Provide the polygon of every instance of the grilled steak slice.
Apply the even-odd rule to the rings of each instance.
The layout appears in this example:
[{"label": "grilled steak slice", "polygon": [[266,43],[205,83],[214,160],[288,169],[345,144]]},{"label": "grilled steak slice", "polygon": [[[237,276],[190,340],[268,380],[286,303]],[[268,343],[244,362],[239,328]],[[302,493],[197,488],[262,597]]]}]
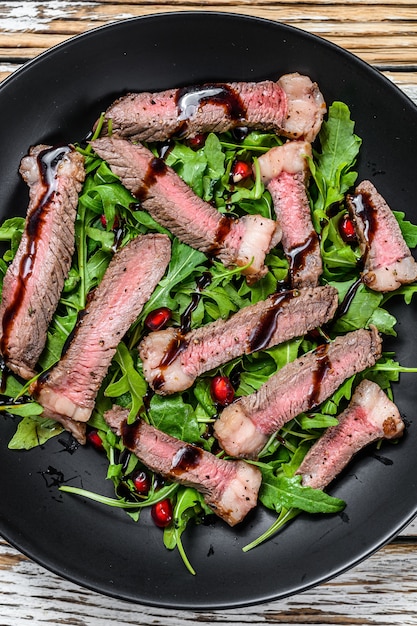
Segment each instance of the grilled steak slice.
[{"label": "grilled steak slice", "polygon": [[289,262],[289,281],[292,287],[299,287],[306,286],[313,287],[317,285],[322,271],[322,263],[319,240],[318,236],[313,226],[306,186],[309,178],[309,170],[306,157],[311,157],[311,146],[308,142],[298,141],[293,141],[271,149],[258,159],[262,177],[271,195],[277,219],[282,229],[282,243],[284,251]]},{"label": "grilled steak slice", "polygon": [[126,422],[128,411],[119,407],[115,407],[105,414],[106,421],[122,438],[125,447],[134,453],[147,467],[168,479],[194,488],[203,494],[204,500],[214,513],[232,526],[242,521],[247,514],[257,503],[257,496],[261,481],[261,474],[259,469],[243,461],[224,460],[194,445],[185,442],[166,434],[140,419],[129,426]]},{"label": "grilled steak slice", "polygon": [[44,415],[57,420],[70,418],[76,421],[87,422],[94,407],[95,399],[118,345],[127,331],[138,316],[164,273],[170,259],[170,239],[164,235],[157,234],[139,236],[115,253],[101,282],[94,292],[76,329],[68,348],[58,364],[32,384],[30,390],[32,394],[44,408]]},{"label": "grilled steak slice", "polygon": [[106,160],[114,173],[119,176],[123,184],[141,201],[143,208],[147,210],[155,220],[168,229],[182,241],[193,247],[218,258],[227,266],[244,266],[251,263],[243,272],[251,283],[266,274],[268,270],[264,264],[265,256],[280,239],[280,231],[276,222],[258,215],[248,215],[238,220],[222,215],[215,208],[198,197],[184,181],[161,158],[155,158],[151,151],[140,144],[134,144],[127,140],[114,137],[104,137],[92,142],[93,147],[99,156]]},{"label": "grilled steak slice", "polygon": [[200,133],[215,132],[223,132],[236,127],[246,127],[264,130],[270,130],[291,138],[303,137],[312,142],[320,129],[326,107],[323,97],[318,88],[308,77],[295,73],[283,76],[278,82],[269,81],[242,83],[215,83],[168,90],[156,93],[132,93],[122,97],[112,104],[106,112],[105,119],[111,122],[112,132],[117,135],[131,138],[136,141],[163,141],[174,136],[192,137]]},{"label": "grilled steak slice", "polygon": [[151,333],[143,339],[139,347],[145,378],[156,392],[166,395],[189,388],[199,375],[244,354],[276,345],[297,336],[301,336],[331,319],[335,313],[338,303],[337,289],[329,286],[312,289],[295,290],[274,294],[264,301],[246,307],[226,320],[220,319],[183,335],[180,329],[172,328]]},{"label": "grilled steak slice", "polygon": [[403,237],[397,221],[389,206],[370,181],[365,180],[355,189],[355,193],[347,197],[348,208],[354,222],[364,264],[364,270],[362,274],[362,281],[370,288],[376,291],[385,292],[392,291],[398,288],[403,284],[414,282],[417,278],[417,265]]},{"label": "grilled steak slice", "polygon": [[215,434],[222,448],[232,456],[246,458],[255,458],[267,442],[270,435],[278,430],[287,422],[301,413],[317,406],[326,399],[349,377],[373,365],[381,355],[381,340],[376,329],[369,330],[361,329],[338,337],[328,344],[324,344],[284,366],[254,393],[239,399],[224,409],[215,423],[214,428]]},{"label": "grilled steak slice", "polygon": [[404,425],[396,405],[391,401],[377,384],[368,380],[363,380],[358,386],[347,409],[339,417],[339,425],[328,428],[325,432],[315,443],[306,455],[296,473],[301,475],[303,485],[321,489],[327,486],[342,470],[357,452],[369,444],[382,438],[391,439],[400,437],[404,429]]},{"label": "grilled steak slice", "polygon": [[20,173],[29,187],[29,203],[24,232],[17,253],[4,278],[2,300],[0,308],[0,350],[6,365],[25,380],[35,376],[35,367],[45,345],[48,327],[57,306],[65,280],[70,269],[74,247],[74,227],[78,198],[85,176],[83,157],[69,146],[54,147],[39,145],[30,149],[30,153],[21,160]]}]

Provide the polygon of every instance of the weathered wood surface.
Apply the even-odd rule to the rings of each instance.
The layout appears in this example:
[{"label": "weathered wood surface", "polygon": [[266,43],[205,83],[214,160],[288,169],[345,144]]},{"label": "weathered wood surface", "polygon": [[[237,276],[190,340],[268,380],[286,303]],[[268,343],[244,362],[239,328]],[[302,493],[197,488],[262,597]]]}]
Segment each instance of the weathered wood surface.
[{"label": "weathered wood surface", "polygon": [[228,624],[250,624],[257,626],[267,624],[387,626],[395,625],[404,626],[417,624],[417,547],[416,541],[417,525],[412,525],[405,534],[353,569],[330,582],[291,598],[259,606],[215,612],[173,611],[141,606],[105,597],[93,592],[83,589],[52,574],[30,561],[0,540],[0,626],[59,625],[88,626],[103,626],[112,623],[122,626],[134,625],[149,626],[184,626],[198,624],[214,624],[221,626]]},{"label": "weathered wood surface", "polygon": [[[272,19],[307,30],[346,48],[367,61],[383,69],[415,67],[417,62],[417,3],[405,0],[373,0],[365,2],[361,0],[307,0],[301,3],[296,0],[277,2],[273,0],[176,0],[156,2],[152,0],[128,0],[78,1],[74,0],[36,1],[27,0],[23,2],[12,1],[0,2],[0,61],[9,64],[0,70],[5,74],[21,63],[73,35],[113,21],[162,11],[199,10],[235,11],[244,14]],[[413,84],[417,84],[417,77],[413,75]]]},{"label": "weathered wood surface", "polygon": [[[184,626],[190,624],[238,624],[359,625],[364,626],[417,625],[417,521],[404,530],[397,539],[361,564],[330,582],[291,598],[259,606],[229,611],[199,613],[158,609],[135,605],[105,597],[72,584],[38,566],[0,539],[0,626],[48,625],[99,626],[115,623],[120,625]],[[406,0],[307,0],[288,0],[280,2],[271,0],[200,0],[174,0],[158,3],[151,0],[119,0],[83,1],[79,0],[19,1],[0,2],[0,81],[31,58],[74,35],[117,20],[164,11],[189,10],[211,10],[230,11],[272,19],[312,32],[348,49],[383,72],[417,103],[417,3]]]}]

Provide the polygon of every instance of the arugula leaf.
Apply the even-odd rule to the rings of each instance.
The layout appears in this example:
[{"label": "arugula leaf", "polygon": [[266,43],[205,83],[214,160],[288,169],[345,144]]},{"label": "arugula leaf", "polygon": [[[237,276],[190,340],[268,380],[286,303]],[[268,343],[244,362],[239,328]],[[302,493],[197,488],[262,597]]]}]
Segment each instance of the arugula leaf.
[{"label": "arugula leaf", "polygon": [[[118,389],[118,394],[129,392],[131,397],[131,403],[130,412],[128,418],[129,423],[133,421],[139,413],[143,405],[143,397],[146,392],[147,386],[144,380],[135,367],[132,355],[129,351],[124,342],[120,342],[113,361],[119,365],[122,376],[120,380],[123,380],[123,387]],[[115,392],[115,383],[106,387],[105,395],[109,396]]]},{"label": "arugula leaf", "polygon": [[40,417],[43,410],[41,406],[33,402],[20,405],[13,405],[5,409],[10,413],[24,417],[19,423],[15,433],[8,445],[9,449],[23,449],[28,450],[43,444],[51,438],[59,434],[63,431],[63,427],[53,420]]},{"label": "arugula leaf", "polygon": [[283,508],[287,509],[294,508],[311,513],[334,513],[344,509],[345,503],[341,500],[331,496],[320,490],[305,487],[301,485],[301,476],[295,476],[289,477],[280,472],[276,476],[270,468],[260,467],[263,478],[259,496],[261,502],[267,507],[279,512]]},{"label": "arugula leaf", "polygon": [[188,487],[180,487],[177,492],[174,510],[174,517],[173,521],[168,527],[164,529],[164,543],[165,547],[171,550],[177,547],[184,563],[190,573],[195,575],[196,573],[187,557],[182,543],[181,536],[186,529],[188,524],[191,520],[198,521],[203,514],[212,514],[211,510],[205,503],[202,495],[192,488]]},{"label": "arugula leaf", "polygon": [[197,442],[200,438],[200,429],[192,406],[184,401],[183,397],[180,394],[164,398],[157,395],[153,396],[151,400],[148,415],[150,422],[157,428],[177,438],[190,443]]},{"label": "arugula leaf", "polygon": [[199,197],[203,197],[203,176],[208,164],[205,153],[201,150],[195,151],[191,148],[178,142],[176,142],[166,157],[166,163],[174,169],[178,174],[193,190]]},{"label": "arugula leaf", "polygon": [[398,222],[403,236],[406,243],[409,248],[415,248],[417,245],[417,225],[412,224],[410,221],[404,219],[406,213],[398,211],[393,211],[393,213],[396,218]]},{"label": "arugula leaf", "polygon": [[[338,333],[342,333],[367,327],[371,324],[375,324],[381,332],[392,335],[396,334],[394,328],[396,321],[394,317],[382,308],[380,306],[384,299],[384,294],[369,290],[362,282],[358,287],[350,304],[347,311],[340,317],[335,322],[332,326],[332,331]],[[351,280],[342,283],[330,281],[329,283],[338,289],[341,302],[353,285],[356,280]]]},{"label": "arugula leaf", "polygon": [[354,123],[350,117],[350,111],[344,103],[335,101],[329,108],[328,119],[323,124],[319,134],[319,139],[321,147],[321,152],[314,152],[314,160],[309,160],[310,168],[316,187],[312,192],[313,200],[313,221],[317,232],[321,233],[321,219],[327,220],[326,210],[343,199],[345,193],[354,183],[358,174],[352,170],[357,158],[362,141],[353,131]]},{"label": "arugula leaf", "polygon": [[166,276],[162,279],[145,306],[141,318],[145,317],[149,311],[157,307],[166,306],[174,310],[176,306],[175,296],[171,295],[177,286],[192,275],[205,270],[203,264],[206,260],[206,256],[201,252],[175,239],[172,245],[172,250],[171,259]]}]

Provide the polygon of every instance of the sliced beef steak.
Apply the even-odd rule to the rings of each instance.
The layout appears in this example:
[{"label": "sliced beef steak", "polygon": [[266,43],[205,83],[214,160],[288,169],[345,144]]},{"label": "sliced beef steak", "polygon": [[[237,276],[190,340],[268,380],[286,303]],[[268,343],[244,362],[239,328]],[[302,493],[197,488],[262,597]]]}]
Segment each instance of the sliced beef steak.
[{"label": "sliced beef steak", "polygon": [[246,307],[226,320],[220,319],[183,335],[180,329],[172,328],[151,333],[143,339],[139,347],[145,377],[154,390],[162,394],[169,394],[189,388],[198,376],[239,356],[276,345],[297,336],[301,336],[329,321],[335,313],[338,303],[337,290],[329,285],[312,289],[294,290],[273,294],[264,301]]},{"label": "sliced beef steak", "polygon": [[368,380],[364,380],[359,384],[352,397],[350,404],[339,417],[339,424],[328,428],[325,432],[315,443],[304,458],[296,473],[302,476],[302,485],[322,489],[327,486],[342,470],[350,461],[355,454],[369,444],[380,439],[393,439],[401,436],[405,427],[397,407],[387,396],[377,384]]},{"label": "sliced beef steak", "polygon": [[381,340],[376,329],[369,330],[361,329],[338,337],[332,342],[325,344],[287,364],[251,395],[241,398],[224,409],[215,423],[214,430],[221,446],[231,456],[246,458],[256,458],[268,440],[269,436],[280,429],[284,424],[301,413],[317,406],[326,399],[349,377],[373,365],[381,354]]},{"label": "sliced beef steak", "polygon": [[277,222],[257,215],[248,215],[238,220],[222,215],[213,206],[199,198],[185,182],[161,158],[155,158],[151,151],[140,144],[134,144],[127,140],[114,137],[104,137],[92,142],[92,146],[100,157],[104,159],[126,187],[141,201],[143,208],[147,210],[155,220],[168,229],[182,241],[193,247],[219,259],[227,266],[250,266],[242,271],[251,283],[266,274],[268,270],[264,263],[266,255],[280,239],[280,232]]},{"label": "sliced beef steak", "polygon": [[347,204],[355,225],[365,269],[362,274],[362,280],[370,288],[376,291],[385,292],[392,291],[398,288],[403,284],[414,282],[417,278],[417,265],[403,237],[397,221],[389,206],[370,181],[365,180],[355,189],[355,193],[347,197]]},{"label": "sliced beef steak", "polygon": [[22,159],[20,173],[29,187],[29,203],[24,232],[16,256],[5,274],[0,312],[0,350],[6,365],[25,380],[34,377],[36,364],[45,345],[48,327],[57,306],[63,286],[71,265],[74,248],[74,226],[79,195],[85,176],[83,157],[69,146],[55,147],[41,145],[31,148],[29,155]]},{"label": "sliced beef steak", "polygon": [[319,239],[313,226],[306,186],[308,182],[309,172],[307,157],[312,157],[311,146],[308,142],[298,141],[293,141],[271,149],[258,159],[262,177],[271,195],[277,219],[281,226],[282,232],[282,243],[284,251],[289,262],[289,281],[292,287],[312,286],[317,286],[322,270],[322,263]]},{"label": "sliced beef steak", "polygon": [[147,467],[168,479],[194,488],[203,494],[204,500],[214,513],[232,526],[242,521],[250,510],[256,506],[258,493],[261,482],[261,473],[257,468],[243,461],[224,460],[194,445],[185,442],[166,434],[140,419],[129,426],[126,422],[128,411],[117,406],[105,414],[106,421],[122,438],[125,447],[134,453]]},{"label": "sliced beef steak", "polygon": [[263,130],[270,130],[291,138],[303,137],[310,141],[314,139],[320,129],[326,107],[323,97],[317,85],[306,76],[295,73],[283,76],[278,82],[268,81],[257,82],[213,83],[163,91],[156,93],[132,93],[122,97],[112,104],[106,112],[105,119],[111,122],[112,132],[117,135],[131,138],[136,141],[163,141],[175,136],[192,137],[200,133],[215,132],[223,132],[236,127],[246,127]]},{"label": "sliced beef steak", "polygon": [[164,234],[138,236],[116,252],[101,282],[94,292],[77,327],[68,348],[58,364],[32,384],[30,390],[32,394],[44,408],[44,415],[62,422],[65,427],[69,417],[74,421],[87,422],[94,407],[96,396],[109,367],[118,345],[129,328],[137,318],[165,271],[170,259],[170,240]]}]

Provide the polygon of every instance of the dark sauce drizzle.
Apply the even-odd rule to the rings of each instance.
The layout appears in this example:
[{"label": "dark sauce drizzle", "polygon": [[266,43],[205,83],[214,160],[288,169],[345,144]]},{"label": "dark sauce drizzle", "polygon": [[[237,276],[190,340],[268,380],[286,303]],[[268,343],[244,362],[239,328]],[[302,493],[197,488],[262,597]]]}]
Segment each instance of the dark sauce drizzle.
[{"label": "dark sauce drizzle", "polygon": [[179,124],[174,135],[180,137],[186,133],[188,122],[204,105],[209,104],[216,105],[222,108],[226,116],[231,120],[238,122],[244,122],[246,118],[246,108],[240,96],[233,88],[226,84],[207,84],[203,86],[190,86],[176,90],[176,102],[178,110],[178,116]]},{"label": "dark sauce drizzle", "polygon": [[4,393],[6,388],[8,375],[9,375],[10,371],[1,357],[0,360],[0,373],[1,377],[0,384],[0,393]]},{"label": "dark sauce drizzle", "polygon": [[228,235],[231,229],[234,219],[223,214],[219,221],[212,245],[210,247],[208,251],[207,249],[207,254],[211,256],[215,256],[219,254],[223,246],[224,241]]},{"label": "dark sauce drizzle", "polygon": [[314,408],[316,406],[320,403],[320,394],[322,382],[325,378],[328,371],[331,367],[331,363],[327,353],[328,351],[328,344],[322,344],[316,348],[315,352],[316,360],[316,365],[312,372],[312,383],[308,399],[308,409]]},{"label": "dark sauce drizzle", "polygon": [[122,423],[121,429],[122,441],[125,447],[130,451],[134,451],[136,446],[136,440],[138,436],[139,432],[140,424],[140,420],[128,425],[126,421]]},{"label": "dark sauce drizzle", "polygon": [[260,321],[256,324],[251,333],[248,340],[249,348],[251,352],[267,348],[276,329],[278,321],[278,318],[284,304],[293,298],[298,293],[292,290],[274,294],[272,304],[264,313],[261,317]]},{"label": "dark sauce drizzle", "polygon": [[153,185],[155,185],[159,177],[165,175],[167,170],[167,166],[163,159],[158,157],[153,157],[150,161],[146,172],[142,182],[138,189],[134,192],[134,196],[140,201],[138,202],[143,202],[148,196],[149,192]]},{"label": "dark sauce drizzle", "polygon": [[196,290],[193,294],[190,303],[181,316],[180,323],[180,332],[184,335],[191,331],[192,314],[197,308],[202,296],[202,292],[211,282],[211,274],[207,271],[200,276],[196,282]]},{"label": "dark sauce drizzle", "polygon": [[358,278],[349,288],[344,297],[342,301],[338,307],[335,317],[336,320],[341,317],[347,313],[357,291],[363,279]]},{"label": "dark sauce drizzle", "polygon": [[32,210],[26,221],[26,234],[27,238],[26,249],[21,258],[17,279],[17,284],[12,301],[7,306],[3,316],[2,325],[2,336],[0,344],[1,353],[7,360],[9,339],[12,331],[13,323],[23,303],[27,283],[31,276],[38,248],[38,243],[41,237],[45,219],[57,188],[57,170],[61,161],[71,149],[69,146],[60,146],[46,149],[40,152],[37,157],[40,177],[44,190],[36,206]]},{"label": "dark sauce drizzle", "polygon": [[[362,193],[351,197],[351,200],[355,210],[356,215],[360,217],[364,225],[363,233],[367,246],[368,251],[371,244],[377,228],[377,213],[373,204],[372,203],[370,195],[366,193]],[[366,258],[367,251],[365,255]]]},{"label": "dark sauce drizzle", "polygon": [[199,464],[202,454],[202,450],[196,446],[190,445],[186,445],[182,447],[174,454],[171,465],[171,471],[177,475],[186,472],[195,467]]},{"label": "dark sauce drizzle", "polygon": [[291,283],[293,285],[294,276],[306,266],[306,261],[309,255],[314,251],[318,244],[318,238],[317,234],[314,230],[306,240],[306,241],[287,252],[286,255],[289,261],[289,275]]}]

